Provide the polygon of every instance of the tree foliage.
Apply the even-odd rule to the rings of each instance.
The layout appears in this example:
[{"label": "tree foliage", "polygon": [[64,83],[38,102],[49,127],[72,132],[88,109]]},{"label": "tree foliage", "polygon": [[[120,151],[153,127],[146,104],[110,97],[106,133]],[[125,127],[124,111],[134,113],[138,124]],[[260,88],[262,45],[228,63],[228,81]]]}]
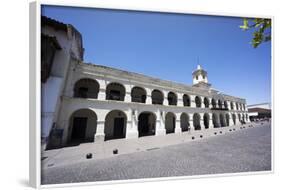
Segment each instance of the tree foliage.
[{"label": "tree foliage", "polygon": [[257,48],[261,43],[270,41],[271,39],[271,19],[255,18],[256,19],[244,18],[243,21],[243,25],[240,26],[241,29],[245,31],[253,29],[254,30],[253,35],[253,37],[251,43],[254,48]]}]

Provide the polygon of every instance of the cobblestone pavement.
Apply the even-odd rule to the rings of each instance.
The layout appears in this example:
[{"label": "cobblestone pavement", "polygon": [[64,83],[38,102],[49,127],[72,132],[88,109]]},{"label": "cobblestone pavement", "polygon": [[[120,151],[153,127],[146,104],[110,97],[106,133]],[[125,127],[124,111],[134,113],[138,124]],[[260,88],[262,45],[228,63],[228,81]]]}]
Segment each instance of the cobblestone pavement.
[{"label": "cobblestone pavement", "polygon": [[255,171],[260,171],[271,170],[271,128],[269,123],[259,127],[249,128],[219,136],[212,137],[198,141],[194,141],[177,145],[152,149],[146,151],[123,155],[116,155],[116,157],[107,158],[102,160],[90,160],[83,162],[66,166],[53,166],[42,170],[42,184],[52,184],[78,182],[85,182],[147,178],[161,177],[182,176],[229,173]]}]

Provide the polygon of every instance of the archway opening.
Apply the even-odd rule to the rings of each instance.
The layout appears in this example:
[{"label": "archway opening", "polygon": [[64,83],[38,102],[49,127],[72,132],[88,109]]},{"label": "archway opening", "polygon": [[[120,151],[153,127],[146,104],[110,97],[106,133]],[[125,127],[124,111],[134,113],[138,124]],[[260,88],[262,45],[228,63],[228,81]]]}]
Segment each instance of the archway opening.
[{"label": "archway opening", "polygon": [[114,111],[110,111],[106,116],[105,121],[105,127],[104,131],[105,135],[105,140],[117,139],[121,138],[125,138],[126,134],[127,117],[125,113],[123,111],[119,110],[112,110]]},{"label": "archway opening", "polygon": [[204,101],[205,108],[209,108],[209,99],[206,97],[205,96]]},{"label": "archway opening", "polygon": [[220,126],[218,119],[218,117],[216,113],[213,113],[212,115],[212,119],[214,128],[219,128]]},{"label": "archway opening", "polygon": [[216,108],[216,100],[214,99],[211,100],[212,106],[214,108]]},{"label": "archway opening", "polygon": [[234,114],[232,114],[232,117],[234,125],[236,125],[236,115]]},{"label": "archway opening", "polygon": [[138,127],[139,137],[146,136],[155,135],[156,119],[156,115],[150,112],[142,112],[138,117]]},{"label": "archway opening", "polygon": [[200,108],[202,103],[201,100],[201,99],[198,95],[197,97],[196,95],[195,100],[196,107]]},{"label": "archway opening", "polygon": [[226,126],[229,126],[230,124],[230,118],[229,114],[226,114]]},{"label": "archway opening", "polygon": [[218,102],[218,106],[221,110],[222,108],[222,102],[219,98]]},{"label": "archway opening", "polygon": [[186,94],[183,95],[183,100],[184,106],[190,107],[190,97]]},{"label": "archway opening", "polygon": [[81,109],[76,111],[70,116],[69,122],[68,143],[71,145],[79,144],[85,142],[92,142],[94,141],[97,125],[97,116],[95,112],[89,109]]},{"label": "archway opening", "polygon": [[208,129],[209,127],[209,120],[210,118],[208,113],[205,113],[203,118],[204,122],[205,129]]},{"label": "archway opening", "polygon": [[163,102],[164,98],[163,93],[159,90],[156,89],[152,91],[152,104],[158,104],[163,105]]},{"label": "archway opening", "polygon": [[109,100],[124,101],[125,93],[125,88],[122,84],[116,83],[111,83],[107,85],[106,90],[106,99]]},{"label": "archway opening", "polygon": [[200,120],[201,118],[199,114],[197,113],[196,112],[193,116],[193,125],[195,130],[200,130],[201,129]]},{"label": "archway opening", "polygon": [[224,108],[227,109],[228,109],[228,106],[227,101],[224,101]]},{"label": "archway opening", "polygon": [[168,95],[168,104],[171,105],[177,105],[177,97],[175,93],[171,92],[169,92]]},{"label": "archway opening", "polygon": [[185,113],[182,113],[180,119],[182,132],[188,131],[190,126],[189,120],[189,116]]},{"label": "archway opening", "polygon": [[74,86],[74,97],[81,98],[91,98],[96,99],[98,98],[99,88],[99,84],[96,80],[85,78],[86,79],[81,79],[76,82]]},{"label": "archway opening", "polygon": [[133,87],[131,93],[132,102],[145,103],[146,101],[146,92],[143,88],[139,87]]},{"label": "archway opening", "polygon": [[231,110],[235,109],[234,108],[234,105],[232,101],[231,103]]},{"label": "archway opening", "polygon": [[165,117],[165,124],[166,134],[173,133],[175,132],[175,125],[176,119],[175,115],[171,112],[168,112]]},{"label": "archway opening", "polygon": [[224,114],[221,113],[220,116],[220,123],[221,127],[225,127],[226,126]]}]

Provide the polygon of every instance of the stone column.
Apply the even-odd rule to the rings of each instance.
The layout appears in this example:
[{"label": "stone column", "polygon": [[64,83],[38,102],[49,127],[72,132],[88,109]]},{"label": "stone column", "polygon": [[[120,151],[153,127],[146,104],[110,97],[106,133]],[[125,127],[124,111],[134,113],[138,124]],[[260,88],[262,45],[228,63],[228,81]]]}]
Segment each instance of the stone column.
[{"label": "stone column", "polygon": [[134,138],[138,138],[138,131],[137,124],[138,126],[137,114],[138,116],[137,110],[134,110],[130,109],[129,111],[127,123],[126,134],[126,138],[129,139]]},{"label": "stone column", "polygon": [[181,124],[180,118],[180,114],[177,113],[176,116],[175,130],[175,133],[182,133]]},{"label": "stone column", "polygon": [[190,129],[190,132],[192,132],[196,129],[194,129],[193,120],[193,114],[189,114],[189,121],[190,127],[189,125]]},{"label": "stone column", "polygon": [[209,98],[209,108],[213,108],[212,102],[212,98]]},{"label": "stone column", "polygon": [[95,142],[103,142],[105,138],[104,129],[105,125],[105,121],[103,120],[101,121],[97,121],[97,127],[95,137]]},{"label": "stone column", "polygon": [[106,100],[106,84],[105,80],[97,80],[99,83],[100,87],[98,95],[98,100]]},{"label": "stone column", "polygon": [[167,91],[163,91],[164,98],[163,103],[163,105],[167,105],[165,106],[169,105],[168,98],[168,92]]},{"label": "stone column", "polygon": [[205,130],[204,119],[204,113],[200,113],[200,124],[201,130]]},{"label": "stone column", "polygon": [[204,99],[204,97],[200,97],[201,101],[201,108],[205,108]]},{"label": "stone column", "polygon": [[209,129],[213,129],[214,127],[212,117],[212,113],[209,113],[209,118],[210,116],[209,121]]},{"label": "stone column", "polygon": [[131,92],[127,92],[125,93],[124,102],[131,102]]},{"label": "stone column", "polygon": [[195,96],[194,95],[190,95],[190,104],[191,102],[190,107],[195,108],[196,107],[195,100]]},{"label": "stone column", "polygon": [[178,98],[177,102],[177,106],[183,107],[184,106],[183,101],[183,94],[182,93],[178,93],[177,96],[177,100]]},{"label": "stone column", "polygon": [[165,123],[164,116],[164,114],[165,116],[164,111],[157,110],[156,117],[157,117],[156,120],[156,134],[154,135],[158,136],[165,135],[166,133],[165,125],[162,123]]},{"label": "stone column", "polygon": [[146,104],[152,104],[152,94],[150,93],[152,93],[151,89],[147,88],[145,89],[147,94],[146,97]]},{"label": "stone column", "polygon": [[234,125],[232,115],[231,113],[227,113],[229,114],[229,126],[233,126]]},{"label": "stone column", "polygon": [[106,100],[106,89],[100,89],[98,95],[98,100]]}]

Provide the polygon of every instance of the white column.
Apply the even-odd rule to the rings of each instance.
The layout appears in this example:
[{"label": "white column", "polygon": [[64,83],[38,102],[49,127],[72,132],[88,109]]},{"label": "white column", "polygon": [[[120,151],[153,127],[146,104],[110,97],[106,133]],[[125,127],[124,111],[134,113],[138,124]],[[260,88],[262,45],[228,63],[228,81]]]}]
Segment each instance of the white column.
[{"label": "white column", "polygon": [[190,132],[193,132],[194,131],[193,118],[193,114],[191,114],[193,113],[189,114],[189,118],[190,128]]},{"label": "white column", "polygon": [[196,107],[195,100],[195,95],[190,95],[190,100],[191,106],[189,107],[195,108]]},{"label": "white column", "polygon": [[181,106],[180,107],[184,106],[183,101],[183,94],[182,93],[178,93],[177,96],[177,106]]},{"label": "white column", "polygon": [[131,92],[126,92],[125,95],[124,102],[131,102]]},{"label": "white column", "polygon": [[138,138],[138,130],[137,126],[138,124],[137,117],[138,113],[137,110],[134,110],[130,109],[129,111],[127,123],[126,134],[126,138],[129,139],[134,138]]},{"label": "white column", "polygon": [[98,95],[98,100],[106,100],[106,89],[100,89]]},{"label": "white column", "polygon": [[214,127],[212,117],[212,113],[209,113],[209,118],[210,116],[209,121],[209,129],[213,129]]},{"label": "white column", "polygon": [[165,115],[164,111],[157,110],[156,117],[157,117],[156,120],[156,134],[154,135],[158,136],[165,135],[166,133],[166,131],[164,123],[165,123],[164,116]]},{"label": "white column", "polygon": [[168,98],[168,92],[167,91],[163,91],[164,98],[163,105],[169,105]]},{"label": "white column", "polygon": [[150,93],[152,93],[151,89],[147,88],[145,89],[147,94],[146,99],[146,104],[152,104],[152,94]]},{"label": "white column", "polygon": [[182,133],[181,124],[180,118],[180,114],[178,112],[176,115],[175,131],[175,133]]},{"label": "white column", "polygon": [[95,136],[95,140],[93,141],[98,142],[103,142],[105,137],[104,130],[105,125],[105,121],[101,120],[103,121],[97,121],[97,127]]},{"label": "white column", "polygon": [[204,99],[204,97],[201,97],[199,96],[201,100],[201,108],[205,108]]},{"label": "white column", "polygon": [[209,108],[213,108],[212,102],[212,98],[208,98],[209,100]]},{"label": "white column", "polygon": [[98,95],[98,100],[106,100],[106,84],[105,80],[97,80],[99,83],[100,87]]},{"label": "white column", "polygon": [[200,124],[201,130],[205,130],[204,119],[204,113],[200,113]]},{"label": "white column", "polygon": [[234,125],[232,115],[233,114],[229,113],[229,126],[233,126]]}]

